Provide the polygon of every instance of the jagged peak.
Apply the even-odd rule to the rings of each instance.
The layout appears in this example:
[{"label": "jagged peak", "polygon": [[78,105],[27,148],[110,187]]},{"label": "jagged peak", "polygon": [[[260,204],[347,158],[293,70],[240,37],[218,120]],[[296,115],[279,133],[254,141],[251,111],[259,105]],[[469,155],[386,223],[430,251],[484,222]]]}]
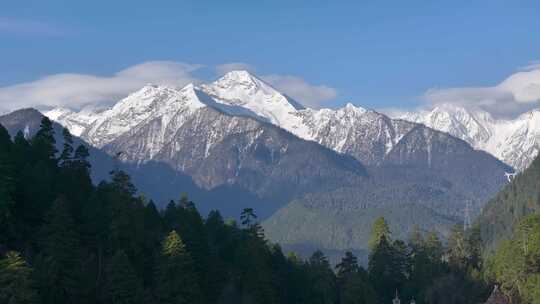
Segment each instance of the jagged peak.
[{"label": "jagged peak", "polygon": [[64,107],[58,107],[43,112],[43,114],[49,118],[49,119],[56,120],[61,117],[64,116],[69,115],[75,113],[72,110]]},{"label": "jagged peak", "polygon": [[259,78],[249,72],[245,70],[232,70],[234,71],[230,71],[223,75],[220,79],[226,80],[247,81],[261,81]]},{"label": "jagged peak", "polygon": [[266,95],[272,95],[281,94],[279,91],[263,80],[247,71],[243,70],[235,70],[227,73],[217,80],[210,85],[212,87],[215,89],[227,90],[233,88],[239,88],[250,93],[261,92]]},{"label": "jagged peak", "polygon": [[351,103],[352,102],[347,102],[344,108],[345,110],[358,112],[360,113],[364,113],[368,111],[367,109],[360,106],[357,106]]}]

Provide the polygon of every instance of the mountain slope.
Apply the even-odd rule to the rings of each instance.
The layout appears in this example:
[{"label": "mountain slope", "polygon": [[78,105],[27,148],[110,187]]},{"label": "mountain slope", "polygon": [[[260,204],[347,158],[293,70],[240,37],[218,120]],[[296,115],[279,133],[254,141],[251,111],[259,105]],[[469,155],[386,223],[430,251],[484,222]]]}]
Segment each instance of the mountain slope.
[{"label": "mountain slope", "polygon": [[537,157],[528,168],[516,176],[511,183],[507,185],[491,200],[486,205],[476,222],[481,231],[486,250],[491,251],[495,249],[501,240],[511,238],[514,227],[521,219],[527,215],[540,212],[540,157]]},{"label": "mountain slope", "polygon": [[521,171],[525,169],[534,159],[540,150],[540,110],[533,110],[523,114],[514,119],[493,119],[489,113],[479,110],[467,110],[463,108],[447,104],[436,107],[429,111],[408,112],[398,117],[402,119],[423,124],[434,129],[445,132],[464,140],[477,149],[483,150],[495,156],[506,163]]},{"label": "mountain slope", "polygon": [[[197,185],[190,176],[173,169],[167,164],[151,161],[141,164],[126,162],[118,162],[113,157],[99,149],[95,148],[74,136],[74,145],[84,144],[88,146],[90,151],[90,156],[89,160],[92,166],[92,178],[96,184],[105,179],[109,179],[109,172],[115,168],[119,168],[129,173],[140,193],[153,200],[162,207],[171,199],[177,199],[182,192],[188,193],[191,199],[197,202],[199,208],[204,215],[213,209],[220,209],[225,216],[236,217],[244,207],[255,207],[260,215],[264,217],[277,208],[274,201],[268,200],[235,185],[221,185],[211,189],[205,189]],[[0,116],[0,123],[7,128],[9,133],[13,136],[19,131],[26,131],[30,139],[38,129],[43,116],[39,111],[32,109],[24,109]],[[58,123],[53,123],[56,136],[57,147],[60,151],[62,147],[62,128]]]}]

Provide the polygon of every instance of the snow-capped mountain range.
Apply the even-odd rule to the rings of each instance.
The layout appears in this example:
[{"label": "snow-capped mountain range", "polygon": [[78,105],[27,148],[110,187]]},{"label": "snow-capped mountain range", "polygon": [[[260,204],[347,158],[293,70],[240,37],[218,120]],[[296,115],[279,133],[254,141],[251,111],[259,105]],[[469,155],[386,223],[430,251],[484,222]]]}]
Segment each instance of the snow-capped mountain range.
[{"label": "snow-capped mountain range", "polygon": [[514,119],[495,119],[487,112],[480,110],[470,110],[445,103],[430,110],[423,110],[401,114],[398,118],[423,124],[434,129],[442,131],[464,140],[476,149],[485,151],[520,171],[525,169],[534,159],[540,151],[540,109],[533,110],[525,113]]},{"label": "snow-capped mountain range", "polygon": [[[133,93],[105,111],[96,112],[87,109],[77,112],[64,109],[54,109],[44,114],[68,128],[73,134],[81,137],[93,145],[100,148],[110,144],[123,135],[136,132],[138,128],[151,124],[155,129],[136,155],[131,155],[132,161],[143,162],[150,160],[160,152],[184,123],[201,109],[209,107],[234,116],[248,116],[280,127],[303,139],[315,141],[338,152],[350,154],[368,165],[376,165],[382,162],[386,156],[418,122],[431,128],[445,132],[466,141],[475,148],[489,152],[501,160],[520,170],[526,167],[538,153],[540,140],[540,110],[527,113],[514,120],[495,120],[486,112],[471,112],[459,107],[450,106],[438,107],[430,111],[410,112],[393,119],[383,114],[349,104],[340,109],[314,109],[306,108],[250,73],[245,71],[231,71],[213,83],[196,86],[191,84],[181,89],[152,85],[148,85]],[[207,150],[211,147],[213,140],[209,140]]]},{"label": "snow-capped mountain range", "polygon": [[134,158],[141,163],[152,159],[164,146],[187,119],[196,113],[199,109],[209,107],[234,116],[248,116],[280,127],[303,139],[315,141],[338,152],[349,153],[368,165],[380,163],[384,157],[415,124],[389,118],[385,115],[348,104],[344,107],[336,110],[328,109],[308,109],[275,89],[255,76],[245,71],[234,71],[228,73],[213,83],[197,86],[191,84],[181,89],[152,85],[148,85],[126,97],[107,110],[96,112],[87,109],[77,112],[60,108],[45,112],[45,115],[66,127],[75,135],[79,136],[98,148],[104,147],[125,134],[132,133],[151,122],[158,128],[139,155]]}]

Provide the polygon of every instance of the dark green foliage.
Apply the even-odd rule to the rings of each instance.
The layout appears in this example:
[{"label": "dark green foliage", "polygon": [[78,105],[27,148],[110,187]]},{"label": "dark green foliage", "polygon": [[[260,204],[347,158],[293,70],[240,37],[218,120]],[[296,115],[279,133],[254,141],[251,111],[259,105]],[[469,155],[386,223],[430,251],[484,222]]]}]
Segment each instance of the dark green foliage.
[{"label": "dark green foliage", "polygon": [[52,161],[56,160],[55,159],[55,155],[57,151],[55,145],[54,131],[52,122],[48,118],[44,116],[41,122],[40,128],[32,140],[32,145],[37,156],[41,159]]},{"label": "dark green foliage", "polygon": [[515,300],[525,303],[538,303],[540,291],[540,214],[536,214],[524,218],[516,227],[513,238],[502,243],[498,250],[496,255],[491,258],[489,268],[491,276],[498,282],[500,282],[502,291]]},{"label": "dark green foliage", "polygon": [[40,292],[47,303],[76,303],[81,296],[80,291],[81,268],[80,253],[81,247],[76,225],[69,211],[68,205],[63,198],[58,198],[47,215],[45,223],[41,232],[42,236],[42,262],[40,266],[40,271],[46,274],[47,280],[40,280]]},{"label": "dark green foliage", "polygon": [[142,284],[139,280],[131,264],[127,255],[123,251],[119,251],[109,261],[107,274],[108,278],[107,287],[108,285],[108,298],[111,303],[116,304],[129,304],[144,303]]},{"label": "dark green foliage", "polygon": [[73,148],[73,140],[72,136],[67,128],[63,128],[63,149],[60,155],[59,160],[61,165],[64,166],[68,166],[73,156],[74,149]]},{"label": "dark green foliage", "polygon": [[477,225],[481,231],[481,237],[483,241],[485,251],[492,254],[502,240],[510,239],[516,226],[522,218],[528,215],[540,212],[540,157],[539,155],[526,170],[516,176],[513,181],[503,188],[498,195],[487,203],[476,222]]},{"label": "dark green foliage", "polygon": [[376,295],[366,272],[364,269],[358,266],[356,257],[349,251],[348,251],[336,267],[337,271],[337,275],[339,296],[339,303],[344,304],[359,304],[376,303]]},{"label": "dark green foliage", "polygon": [[5,257],[0,259],[0,303],[10,303],[25,304],[38,303],[37,292],[32,276],[32,270],[23,259],[18,252],[11,251],[6,253]]},{"label": "dark green foliage", "polygon": [[[224,220],[219,211],[212,211],[205,220],[185,194],[179,201],[173,201],[160,213],[153,202],[138,194],[129,176],[119,169],[111,171],[111,180],[92,185],[87,150],[83,145],[73,149],[71,135],[64,130],[62,151],[57,153],[50,121],[44,119],[36,137],[28,140],[19,132],[12,141],[0,127],[0,255],[0,302],[27,303],[247,303],[313,303],[320,304],[387,303],[398,289],[405,303],[414,297],[418,303],[475,303],[485,300],[485,287],[480,275],[484,265],[480,251],[480,230],[463,231],[454,228],[448,249],[444,249],[435,231],[425,234],[416,228],[408,245],[396,239],[384,218],[379,218],[374,227],[368,272],[361,267],[351,252],[346,253],[334,274],[326,257],[318,250],[307,261],[292,253],[285,255],[279,246],[268,241],[253,209],[247,208],[240,214],[241,226],[231,219]],[[502,249],[495,269],[507,269],[507,257],[518,256],[513,246]],[[534,291],[539,279],[536,274],[520,282],[519,288]],[[526,261],[526,272],[538,265],[536,253],[522,256],[519,261]],[[497,280],[507,280],[506,272],[495,272]],[[525,300],[535,293],[526,293]]]},{"label": "dark green foliage", "polygon": [[337,299],[337,282],[333,272],[327,259],[321,251],[315,251],[308,261],[308,266],[310,270],[310,277],[311,293],[309,296],[309,303],[322,304],[334,303]]},{"label": "dark green foliage", "polygon": [[6,129],[0,125],[0,229],[3,233],[0,234],[0,242],[8,242],[14,238],[15,229],[14,214],[14,202],[12,197],[15,186],[15,165],[12,158],[13,148],[13,144],[10,139],[10,137]]},{"label": "dark green foliage", "polygon": [[155,295],[159,302],[164,304],[201,303],[200,285],[199,286],[192,259],[179,235],[175,231],[171,231],[163,242],[156,273],[156,277],[155,281],[156,285]]}]

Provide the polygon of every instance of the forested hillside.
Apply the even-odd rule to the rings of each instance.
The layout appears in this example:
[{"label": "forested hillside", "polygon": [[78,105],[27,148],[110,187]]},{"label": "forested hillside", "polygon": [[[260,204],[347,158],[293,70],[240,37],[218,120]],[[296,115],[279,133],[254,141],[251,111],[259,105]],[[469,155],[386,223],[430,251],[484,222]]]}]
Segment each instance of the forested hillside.
[{"label": "forested hillside", "polygon": [[45,117],[36,136],[28,140],[20,131],[12,141],[4,127],[0,129],[0,303],[341,303],[388,303],[397,289],[403,299],[416,299],[417,303],[477,303],[486,297],[485,283],[478,278],[481,267],[479,240],[474,233],[465,234],[458,226],[452,232],[448,248],[443,248],[436,233],[425,234],[415,229],[408,242],[393,239],[389,226],[382,217],[375,222],[370,243],[371,253],[367,270],[361,267],[352,253],[348,251],[333,271],[325,256],[318,250],[306,261],[293,254],[285,256],[278,245],[268,242],[253,210],[244,209],[237,224],[234,220],[225,220],[214,210],[204,219],[186,196],[177,201],[171,201],[164,210],[158,212],[154,203],[139,195],[127,174],[120,170],[112,170],[110,180],[93,185],[89,176],[88,150],[83,146],[73,147],[70,132],[63,131],[64,145],[60,152],[56,150],[52,124]]},{"label": "forested hillside", "polygon": [[501,240],[508,239],[512,236],[512,233],[517,225],[525,216],[536,213],[540,211],[540,157],[537,157],[527,169],[522,173],[516,176],[513,181],[503,188],[501,192],[485,206],[483,212],[477,220],[477,224],[481,230],[486,252],[492,252],[500,244]]},{"label": "forested hillside", "polygon": [[495,254],[488,261],[486,269],[486,274],[501,284],[502,289],[508,296],[512,298],[514,303],[539,303],[540,299],[540,214],[536,214],[527,216],[518,223],[515,228],[511,239],[502,241]]}]

